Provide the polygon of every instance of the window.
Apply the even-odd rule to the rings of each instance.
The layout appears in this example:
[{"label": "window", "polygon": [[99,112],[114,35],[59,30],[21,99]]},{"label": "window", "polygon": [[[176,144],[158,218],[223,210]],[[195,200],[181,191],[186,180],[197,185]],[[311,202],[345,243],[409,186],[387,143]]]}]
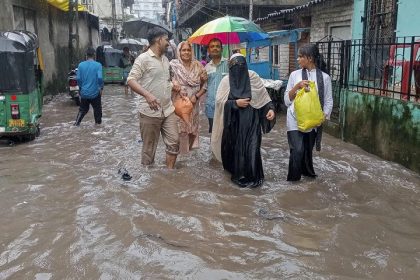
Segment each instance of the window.
[{"label": "window", "polygon": [[93,0],[87,0],[87,2],[89,5],[93,5]]},{"label": "window", "polygon": [[88,0],[82,0],[81,3],[81,4],[86,5],[87,4],[86,1]]},{"label": "window", "polygon": [[274,45],[272,48],[273,62],[274,65],[278,65],[280,64],[279,61],[279,47],[278,45]]},{"label": "window", "polygon": [[13,6],[14,25],[14,29],[30,31],[30,32],[37,33],[36,26],[35,11],[16,6]]}]

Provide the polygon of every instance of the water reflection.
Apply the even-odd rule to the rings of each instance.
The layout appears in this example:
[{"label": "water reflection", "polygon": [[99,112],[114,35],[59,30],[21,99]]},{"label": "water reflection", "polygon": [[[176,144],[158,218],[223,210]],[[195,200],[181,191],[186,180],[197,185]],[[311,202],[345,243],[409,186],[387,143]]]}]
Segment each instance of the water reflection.
[{"label": "water reflection", "polygon": [[[0,146],[0,203],[2,211],[0,218],[0,279],[277,279],[417,279],[420,272],[420,219],[419,176],[394,163],[387,162],[366,153],[355,146],[325,135],[322,152],[315,155],[315,167],[319,176],[316,180],[306,179],[299,183],[286,183],[288,148],[284,126],[278,126],[263,139],[262,150],[266,181],[260,189],[240,189],[231,183],[228,174],[211,158],[206,119],[202,120],[200,149],[180,158],[174,171],[165,169],[163,146],[159,146],[154,167],[145,168],[140,165],[141,145],[136,110],[138,97],[124,94],[121,86],[106,86],[103,125],[96,127],[90,111],[79,128],[72,126],[78,108],[65,97],[58,97],[44,107],[41,137],[31,142],[10,147],[6,144]],[[117,171],[125,167],[132,177],[131,181],[123,181]],[[278,124],[285,124],[283,115]]]}]

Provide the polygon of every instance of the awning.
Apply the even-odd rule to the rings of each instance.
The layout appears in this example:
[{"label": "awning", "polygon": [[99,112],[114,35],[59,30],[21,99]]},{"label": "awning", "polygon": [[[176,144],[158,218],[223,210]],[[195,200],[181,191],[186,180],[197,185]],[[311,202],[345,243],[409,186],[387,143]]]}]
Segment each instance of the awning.
[{"label": "awning", "polygon": [[307,28],[297,28],[299,29],[287,30],[281,30],[268,32],[269,38],[270,39],[261,40],[247,43],[247,48],[263,47],[267,46],[285,44],[292,43],[296,43],[299,39],[299,34],[303,32],[307,32],[311,29]]},{"label": "awning", "polygon": [[295,12],[309,8],[312,6],[317,5],[321,3],[327,2],[327,0],[312,0],[307,3],[303,5],[298,6],[293,8],[285,9],[268,14],[266,17],[258,18],[254,21],[257,22],[255,23],[267,20],[273,17],[276,17],[281,15],[293,13]]},{"label": "awning", "polygon": [[[69,0],[47,0],[49,4],[63,11],[69,11]],[[84,5],[79,4],[78,7],[78,11],[83,12],[88,10],[83,6]]]}]

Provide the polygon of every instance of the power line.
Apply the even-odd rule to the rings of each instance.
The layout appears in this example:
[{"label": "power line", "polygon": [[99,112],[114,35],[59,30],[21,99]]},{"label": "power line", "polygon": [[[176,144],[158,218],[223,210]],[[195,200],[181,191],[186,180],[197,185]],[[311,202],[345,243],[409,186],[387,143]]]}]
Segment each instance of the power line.
[{"label": "power line", "polygon": [[[191,8],[195,7],[195,3],[189,0],[183,0],[183,3],[188,4]],[[217,17],[212,15],[208,13],[207,13],[201,9],[199,9],[199,13],[200,12],[214,19],[219,18]],[[217,12],[218,13],[224,16],[226,15],[221,12],[207,7],[206,6],[202,6],[202,7],[211,11]]]}]

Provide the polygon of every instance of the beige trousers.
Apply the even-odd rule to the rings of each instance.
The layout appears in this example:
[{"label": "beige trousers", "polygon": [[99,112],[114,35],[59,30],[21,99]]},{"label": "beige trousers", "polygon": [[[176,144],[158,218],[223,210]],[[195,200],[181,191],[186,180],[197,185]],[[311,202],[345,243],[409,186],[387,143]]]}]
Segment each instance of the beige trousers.
[{"label": "beige trousers", "polygon": [[150,117],[140,113],[139,115],[140,123],[140,131],[143,142],[142,154],[141,159],[141,163],[145,165],[149,165],[153,164],[158,143],[160,134],[162,135],[162,139],[166,147],[166,153],[172,155],[177,155],[179,152],[179,135],[178,131],[177,118],[174,112],[166,117]]}]

